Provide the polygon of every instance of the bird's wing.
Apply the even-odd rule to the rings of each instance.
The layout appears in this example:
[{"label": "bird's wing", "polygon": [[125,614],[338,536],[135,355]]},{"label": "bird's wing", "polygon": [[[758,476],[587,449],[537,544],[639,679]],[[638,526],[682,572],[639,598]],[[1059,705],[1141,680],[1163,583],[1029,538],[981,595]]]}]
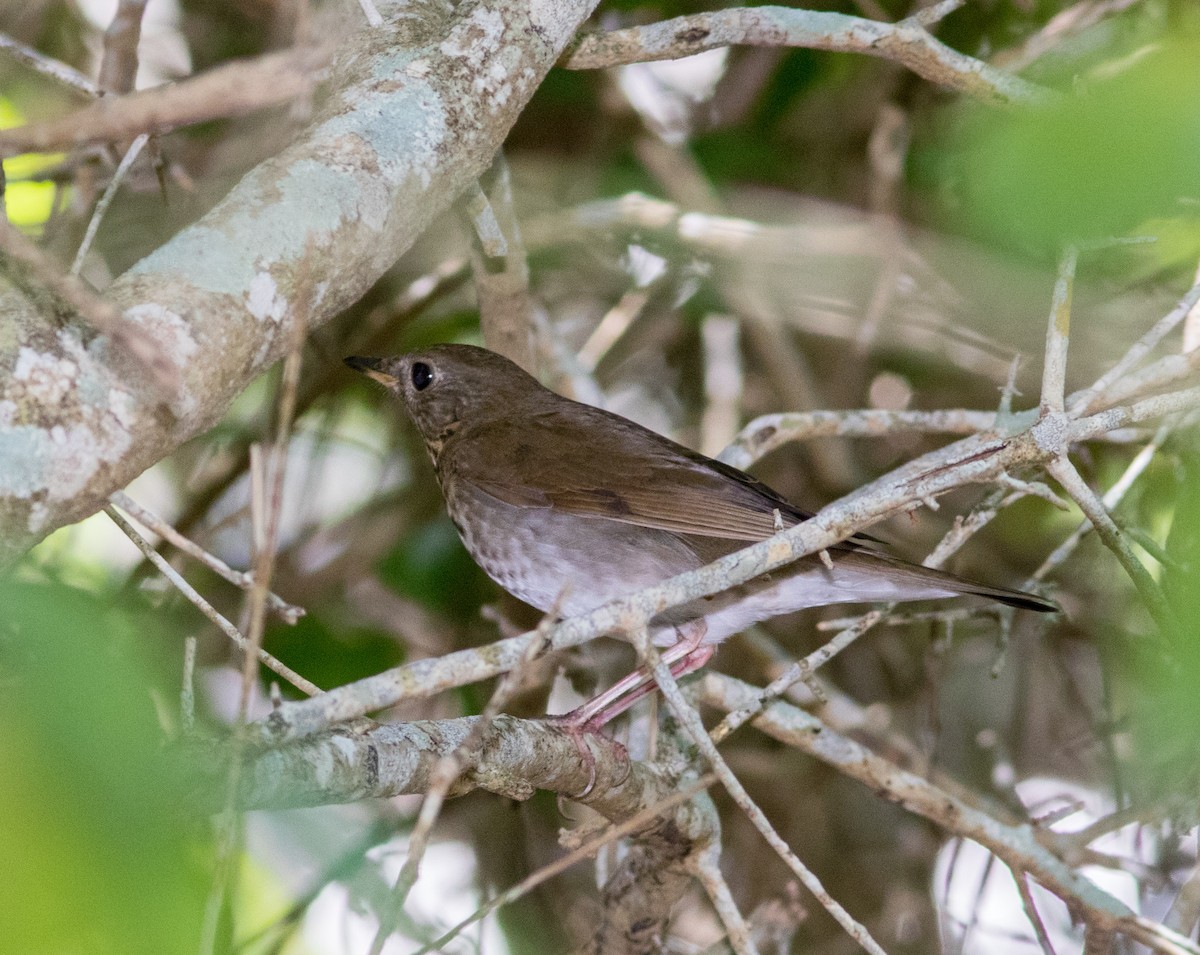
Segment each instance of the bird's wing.
[{"label": "bird's wing", "polygon": [[749,541],[765,539],[776,531],[776,511],[786,527],[811,517],[762,482],[741,471],[693,451],[632,422],[588,406],[573,404],[567,414],[557,409],[486,424],[486,440],[464,440],[446,448],[445,463],[457,480],[467,480],[487,493],[511,505],[534,508],[550,507],[586,518],[606,519],[691,535]]}]

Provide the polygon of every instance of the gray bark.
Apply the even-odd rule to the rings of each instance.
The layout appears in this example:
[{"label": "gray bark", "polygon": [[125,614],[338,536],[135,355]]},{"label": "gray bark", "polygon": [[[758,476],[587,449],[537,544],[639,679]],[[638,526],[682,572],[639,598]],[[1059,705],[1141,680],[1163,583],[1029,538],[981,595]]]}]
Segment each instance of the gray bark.
[{"label": "gray bark", "polygon": [[216,207],[115,280],[104,296],[165,349],[180,371],[181,386],[170,397],[156,391],[146,372],[99,335],[72,321],[62,325],[17,292],[0,293],[0,568],[52,531],[94,513],[108,497],[184,441],[212,426],[246,385],[285,353],[296,320],[318,327],[359,298],[489,163],[514,121],[597,0],[482,0],[449,7],[433,2],[404,4],[384,26],[351,34],[337,54],[315,120],[291,147],[254,168]]}]

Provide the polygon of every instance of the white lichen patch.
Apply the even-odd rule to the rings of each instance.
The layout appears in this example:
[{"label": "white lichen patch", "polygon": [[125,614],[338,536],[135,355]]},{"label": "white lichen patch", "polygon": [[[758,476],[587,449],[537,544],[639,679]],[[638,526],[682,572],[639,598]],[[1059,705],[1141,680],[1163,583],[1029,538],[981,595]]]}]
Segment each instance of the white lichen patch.
[{"label": "white lichen patch", "polygon": [[[328,153],[345,155],[344,169],[361,170],[368,159],[378,172],[350,179],[351,190],[346,206],[365,224],[385,222],[386,214],[396,203],[395,188],[414,181],[422,191],[429,189],[440,166],[440,152],[449,130],[446,108],[438,91],[429,79],[413,77],[406,82],[402,91],[385,89],[365,91],[356,101],[353,110],[323,123],[314,137]],[[381,69],[387,78],[404,68],[405,63],[390,60]],[[298,199],[311,206],[312,185]],[[364,148],[371,150],[367,157],[360,153]]]},{"label": "white lichen patch", "polygon": [[27,526],[28,531],[33,534],[38,534],[45,528],[48,518],[48,509],[44,503],[40,502],[35,502],[31,505],[28,517]]},{"label": "white lichen patch", "polygon": [[531,25],[550,44],[561,42],[575,33],[578,27],[578,13],[573,4],[566,4],[559,0],[530,0],[525,11]]},{"label": "white lichen patch", "polygon": [[109,409],[120,425],[127,430],[132,430],[137,420],[136,405],[131,394],[123,388],[114,388],[109,389]]},{"label": "white lichen patch", "polygon": [[40,533],[56,501],[71,500],[80,494],[103,466],[121,459],[128,452],[137,423],[137,405],[132,394],[118,386],[103,363],[103,335],[86,348],[75,333],[64,329],[57,335],[59,347],[54,353],[23,347],[18,351],[6,397],[0,404],[0,495],[32,501],[27,525],[31,533]]},{"label": "white lichen patch", "polygon": [[124,312],[125,318],[141,326],[162,345],[166,354],[178,367],[183,368],[196,352],[199,346],[188,323],[177,313],[156,303],[147,303],[131,307]]},{"label": "white lichen patch", "polygon": [[24,382],[23,391],[38,405],[48,408],[57,406],[73,387],[78,371],[78,365],[69,359],[21,346],[13,373],[14,380]]},{"label": "white lichen patch", "polygon": [[337,768],[331,752],[326,747],[317,747],[310,756],[310,765],[314,782],[319,787],[328,787],[333,783]]},{"label": "white lichen patch", "polygon": [[[96,429],[86,424],[75,424],[68,426],[56,425],[49,429],[47,450],[54,465],[45,475],[45,488],[50,498],[60,500],[69,499],[81,491],[98,468],[102,459],[113,460],[123,453],[129,442],[127,431],[103,427]],[[115,437],[119,449],[114,454],[114,447],[108,441]]]},{"label": "white lichen patch", "polygon": [[268,272],[259,272],[251,280],[246,298],[247,309],[258,321],[270,321],[278,325],[288,312],[288,302],[279,292],[274,278]]},{"label": "white lichen patch", "polygon": [[499,11],[480,7],[456,25],[439,47],[440,52],[447,56],[464,58],[473,70],[479,70],[488,58],[495,55],[500,48],[503,39],[504,19]]},{"label": "white lichen patch", "polygon": [[498,60],[494,60],[485,72],[482,72],[472,85],[478,93],[486,93],[490,91],[488,99],[496,107],[503,108],[507,102],[512,92],[512,86],[508,81],[509,70]]}]

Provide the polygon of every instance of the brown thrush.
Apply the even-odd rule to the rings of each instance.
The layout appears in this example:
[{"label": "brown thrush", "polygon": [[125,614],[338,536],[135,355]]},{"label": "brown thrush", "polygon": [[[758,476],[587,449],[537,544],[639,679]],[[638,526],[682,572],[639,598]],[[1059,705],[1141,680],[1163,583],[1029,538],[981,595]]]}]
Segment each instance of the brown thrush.
[{"label": "brown thrush", "polygon": [[[345,363],[379,381],[400,398],[426,443],[452,520],[471,557],[503,588],[544,613],[554,606],[565,616],[585,613],[610,600],[699,567],[777,532],[777,519],[789,527],[811,517],[753,476],[689,449],[620,416],[558,396],[506,358],[480,347],[446,344],[392,358],[350,357]],[[864,537],[831,547],[832,568],[813,555],[713,597],[667,611],[650,622],[654,643],[671,648],[662,656],[679,676],[705,664],[720,641],[756,622],[807,607],[846,602],[907,601],[969,594],[1040,612],[1059,609],[1037,595],[982,584],[895,558]],[[630,705],[629,691],[647,682],[635,674],[577,712],[578,722],[598,725]]]}]

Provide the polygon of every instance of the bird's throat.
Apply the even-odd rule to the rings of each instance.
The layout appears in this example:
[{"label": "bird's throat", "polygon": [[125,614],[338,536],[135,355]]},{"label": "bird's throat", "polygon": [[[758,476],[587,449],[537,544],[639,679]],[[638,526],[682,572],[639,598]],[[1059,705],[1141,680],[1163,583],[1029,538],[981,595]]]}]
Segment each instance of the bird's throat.
[{"label": "bird's throat", "polygon": [[436,468],[440,456],[448,440],[454,436],[460,429],[462,425],[462,420],[453,420],[435,436],[426,440],[426,447],[432,462]]}]

